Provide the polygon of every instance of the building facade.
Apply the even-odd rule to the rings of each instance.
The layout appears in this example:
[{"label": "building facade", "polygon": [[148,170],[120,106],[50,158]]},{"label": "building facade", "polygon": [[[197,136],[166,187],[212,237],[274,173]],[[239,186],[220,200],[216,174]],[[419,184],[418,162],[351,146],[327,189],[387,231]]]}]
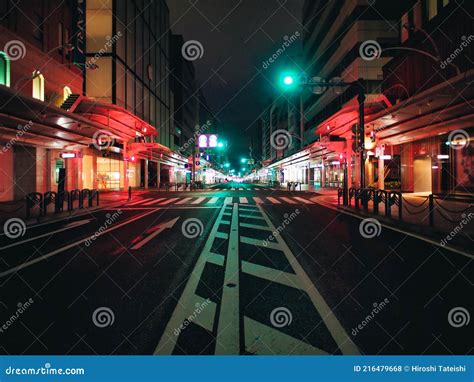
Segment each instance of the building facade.
[{"label": "building facade", "polygon": [[111,1],[78,0],[64,2],[59,5],[52,1],[25,1],[21,2],[3,1],[0,6],[1,15],[0,24],[0,149],[1,160],[0,201],[21,200],[30,192],[57,191],[60,168],[66,169],[66,190],[81,189],[121,190],[130,187],[157,187],[167,182],[179,181],[179,173],[185,171],[187,157],[179,152],[179,143],[174,124],[174,95],[170,85],[170,45],[169,12],[165,1]]},{"label": "building facade", "polygon": [[[335,188],[342,187],[346,175],[349,187],[374,187],[412,192],[467,193],[472,192],[470,170],[472,147],[472,113],[468,103],[471,97],[472,55],[472,37],[468,29],[471,4],[460,5],[448,0],[427,0],[390,3],[346,0],[333,1],[306,1],[303,10],[304,35],[303,44],[304,77],[320,82],[322,86],[304,87],[302,94],[304,102],[304,149],[284,152],[282,156],[270,154],[270,163],[265,169],[278,174],[280,181],[296,181],[308,183],[310,187]],[[268,123],[263,135],[264,148],[276,128],[286,129],[283,107],[274,103],[268,111]],[[364,135],[360,134],[360,89],[363,89],[363,101]],[[350,86],[324,86],[324,81],[332,83],[344,82]]]}]

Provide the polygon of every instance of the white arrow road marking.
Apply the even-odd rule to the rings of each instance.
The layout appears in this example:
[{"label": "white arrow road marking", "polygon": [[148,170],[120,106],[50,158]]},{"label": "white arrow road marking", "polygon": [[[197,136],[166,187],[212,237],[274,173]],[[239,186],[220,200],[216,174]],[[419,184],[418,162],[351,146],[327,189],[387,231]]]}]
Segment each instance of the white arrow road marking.
[{"label": "white arrow road marking", "polygon": [[156,229],[153,233],[145,238],[141,241],[139,242],[130,249],[135,250],[140,248],[147,243],[166,229],[172,228],[179,219],[181,217],[176,217],[176,218],[164,223],[161,223],[151,229],[152,230]]},{"label": "white arrow road marking", "polygon": [[93,219],[84,219],[86,220],[81,220],[73,222],[69,224],[68,224],[62,228],[55,231],[48,232],[44,234],[23,240],[22,241],[13,243],[3,247],[0,247],[0,251],[5,249],[23,244],[43,237],[50,236],[55,234],[69,229],[74,228],[90,223]]}]

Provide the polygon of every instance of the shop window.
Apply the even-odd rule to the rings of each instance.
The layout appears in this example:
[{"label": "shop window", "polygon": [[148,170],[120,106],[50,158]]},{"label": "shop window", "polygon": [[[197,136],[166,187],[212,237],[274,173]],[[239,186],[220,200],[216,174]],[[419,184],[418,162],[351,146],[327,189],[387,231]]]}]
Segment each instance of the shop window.
[{"label": "shop window", "polygon": [[72,93],[71,89],[67,86],[64,86],[63,91],[63,100],[65,101]]},{"label": "shop window", "polygon": [[438,11],[438,0],[426,0],[426,8],[428,20],[430,20],[434,18],[437,15]]},{"label": "shop window", "polygon": [[32,84],[33,89],[32,94],[33,98],[40,99],[38,100],[44,101],[44,76],[38,72],[36,71],[34,72],[33,73],[33,79]]},{"label": "shop window", "polygon": [[8,57],[4,52],[0,52],[0,85],[8,86],[9,88],[10,84],[10,61]]}]

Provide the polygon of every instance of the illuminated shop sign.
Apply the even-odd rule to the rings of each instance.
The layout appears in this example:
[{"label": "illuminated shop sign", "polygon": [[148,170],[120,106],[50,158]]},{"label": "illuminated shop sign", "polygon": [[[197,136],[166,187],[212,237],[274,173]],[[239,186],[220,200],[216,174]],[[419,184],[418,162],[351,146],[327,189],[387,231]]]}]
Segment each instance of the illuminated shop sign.
[{"label": "illuminated shop sign", "polygon": [[218,136],[215,134],[202,134],[198,136],[198,146],[201,148],[216,148],[218,145]]}]

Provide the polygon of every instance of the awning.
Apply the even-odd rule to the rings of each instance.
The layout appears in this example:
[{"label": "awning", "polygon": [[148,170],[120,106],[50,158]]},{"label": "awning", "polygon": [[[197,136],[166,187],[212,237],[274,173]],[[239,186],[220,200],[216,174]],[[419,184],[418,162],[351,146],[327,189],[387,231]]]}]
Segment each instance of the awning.
[{"label": "awning", "polygon": [[93,99],[81,96],[76,107],[74,109],[74,114],[78,114],[87,119],[106,126],[109,131],[120,136],[126,136],[130,139],[133,139],[138,132],[141,135],[150,135],[157,136],[158,134],[157,129],[137,116],[122,107],[112,104],[100,102]]},{"label": "awning", "polygon": [[456,129],[466,129],[474,126],[474,111],[472,107],[474,95],[474,89],[471,84],[474,76],[474,68],[405,100],[382,112],[370,117],[366,124],[375,130],[378,142],[394,145],[422,139],[432,136],[441,135]]}]

